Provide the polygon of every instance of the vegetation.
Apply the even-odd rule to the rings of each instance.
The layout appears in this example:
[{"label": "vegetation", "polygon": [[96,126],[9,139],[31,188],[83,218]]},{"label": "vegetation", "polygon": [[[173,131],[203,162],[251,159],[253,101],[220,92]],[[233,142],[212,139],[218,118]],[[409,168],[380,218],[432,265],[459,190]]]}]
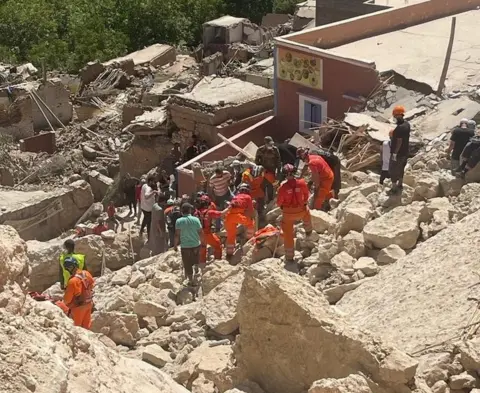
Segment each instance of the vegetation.
[{"label": "vegetation", "polygon": [[0,0],[0,61],[13,63],[29,61],[38,66],[43,60],[49,69],[60,69],[75,72],[88,61],[98,59],[102,61],[158,42],[194,46],[201,40],[202,24],[206,21],[225,14],[248,18],[258,24],[263,15],[273,10],[277,12],[292,11],[292,0],[96,0]]}]

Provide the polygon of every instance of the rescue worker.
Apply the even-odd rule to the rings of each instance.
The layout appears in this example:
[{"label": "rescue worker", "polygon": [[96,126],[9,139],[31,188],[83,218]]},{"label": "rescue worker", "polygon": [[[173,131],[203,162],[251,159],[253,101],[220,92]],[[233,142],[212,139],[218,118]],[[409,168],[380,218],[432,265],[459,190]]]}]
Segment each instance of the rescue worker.
[{"label": "rescue worker", "polygon": [[254,230],[254,222],[253,218],[254,214],[254,208],[252,198],[250,194],[250,188],[248,184],[243,183],[239,185],[237,193],[232,200],[229,207],[221,213],[226,216],[224,221],[227,234],[226,247],[226,253],[227,259],[233,256],[235,249],[237,230],[237,225],[243,225],[246,229],[246,238],[249,239],[253,236]]},{"label": "rescue worker", "polygon": [[392,183],[392,187],[388,192],[389,195],[401,195],[403,190],[403,181],[405,166],[406,166],[409,154],[409,145],[411,128],[409,122],[404,119],[404,116],[406,111],[403,106],[396,106],[393,110],[392,114],[396,120],[397,125],[393,131],[391,141],[391,157],[389,165],[389,171]]},{"label": "rescue worker", "polygon": [[314,188],[313,203],[313,208],[318,210],[322,209],[324,202],[329,200],[331,196],[331,192],[334,180],[334,176],[333,172],[328,164],[322,156],[310,154],[306,148],[304,151],[300,151],[300,158],[307,164],[311,174],[311,180],[313,183]]},{"label": "rescue worker", "polygon": [[305,229],[306,235],[309,236],[312,232],[312,224],[310,212],[308,206],[308,201],[310,194],[307,184],[303,178],[297,179],[295,177],[296,168],[290,164],[286,164],[283,168],[283,174],[286,178],[286,181],[282,183],[278,191],[277,202],[278,207],[282,210],[282,229],[284,237],[285,257],[286,264],[294,262],[294,225],[296,221],[302,221]]},{"label": "rescue worker", "polygon": [[259,217],[262,217],[264,209],[265,199],[265,192],[263,187],[265,179],[265,169],[261,166],[252,164],[243,172],[242,177],[242,183],[248,184],[250,186],[251,194],[252,199],[256,201],[256,207]]},{"label": "rescue worker", "polygon": [[268,136],[264,137],[265,144],[257,149],[255,160],[255,164],[263,166],[265,169],[265,177],[266,203],[269,203],[274,197],[275,192],[274,187],[278,184],[277,179],[277,172],[280,172],[281,168],[281,157],[278,149],[275,145],[272,137]]},{"label": "rescue worker", "polygon": [[222,246],[220,238],[215,233],[215,225],[214,220],[221,219],[222,212],[218,211],[208,195],[204,195],[199,200],[196,214],[202,225],[204,233],[204,243],[202,243],[200,251],[200,265],[205,265],[207,260],[207,245],[211,246],[214,250],[214,255],[215,259],[220,260],[222,257]]},{"label": "rescue worker", "polygon": [[68,307],[75,326],[79,326],[89,330],[91,326],[91,317],[93,306],[93,295],[94,279],[88,271],[80,269],[78,262],[75,258],[70,256],[64,260],[64,266],[70,275],[66,288],[64,296],[64,304]]},{"label": "rescue worker", "polygon": [[73,257],[77,261],[79,270],[88,270],[85,261],[85,255],[81,254],[75,253],[75,242],[71,239],[67,239],[64,243],[65,252],[60,255],[59,262],[59,280],[61,288],[64,290],[70,278],[70,272],[65,268],[64,263],[67,257]]}]

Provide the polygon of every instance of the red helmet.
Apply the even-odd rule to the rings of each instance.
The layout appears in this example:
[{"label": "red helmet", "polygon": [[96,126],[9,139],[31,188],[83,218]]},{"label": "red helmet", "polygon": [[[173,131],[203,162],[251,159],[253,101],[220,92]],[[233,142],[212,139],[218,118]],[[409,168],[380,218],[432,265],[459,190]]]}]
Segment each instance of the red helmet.
[{"label": "red helmet", "polygon": [[285,164],[282,169],[284,174],[286,175],[290,175],[295,173],[296,172],[296,168],[291,164]]}]

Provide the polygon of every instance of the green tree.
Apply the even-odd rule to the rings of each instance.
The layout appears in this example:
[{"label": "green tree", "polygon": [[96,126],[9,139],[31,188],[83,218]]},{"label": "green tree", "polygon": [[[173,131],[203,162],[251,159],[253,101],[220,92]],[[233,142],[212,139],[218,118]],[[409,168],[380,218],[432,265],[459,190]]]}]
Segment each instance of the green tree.
[{"label": "green tree", "polygon": [[260,23],[263,16],[267,13],[272,12],[273,6],[273,0],[225,0],[225,8],[227,13],[233,16],[249,18],[252,22],[256,23]]},{"label": "green tree", "polygon": [[299,2],[299,0],[274,0],[273,8],[273,12],[277,13],[286,14],[293,14],[295,13],[296,7]]}]

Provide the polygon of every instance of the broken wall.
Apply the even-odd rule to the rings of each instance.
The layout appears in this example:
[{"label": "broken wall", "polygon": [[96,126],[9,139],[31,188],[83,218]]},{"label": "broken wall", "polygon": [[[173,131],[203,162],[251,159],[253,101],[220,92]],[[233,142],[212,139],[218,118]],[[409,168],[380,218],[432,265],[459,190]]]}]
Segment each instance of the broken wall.
[{"label": "broken wall", "polygon": [[12,104],[2,90],[0,91],[0,134],[10,135],[11,136],[18,140],[22,138],[26,138],[34,135],[34,130],[32,118],[32,105],[35,105],[28,96],[24,96],[17,99]]},{"label": "broken wall", "polygon": [[[63,124],[67,124],[72,120],[73,114],[73,107],[70,101],[70,93],[61,82],[59,79],[53,79],[48,81],[44,84],[40,85],[36,91],[38,95],[60,120]],[[32,117],[35,130],[46,129],[50,128],[44,116],[37,105],[33,103],[32,108]],[[42,108],[53,127],[60,127],[60,125],[56,119],[51,115],[41,102]]]},{"label": "broken wall", "polygon": [[54,131],[50,131],[44,133],[20,140],[20,151],[25,152],[46,152],[52,155],[56,150],[56,135]]},{"label": "broken wall", "polygon": [[65,231],[72,228],[93,202],[93,195],[89,184],[82,180],[73,183],[67,188],[50,192],[36,191],[32,192],[10,191],[0,191],[0,199],[7,209],[6,211],[0,214],[0,224],[9,225],[15,228],[24,240],[32,240],[34,239],[42,241],[56,237]]}]

